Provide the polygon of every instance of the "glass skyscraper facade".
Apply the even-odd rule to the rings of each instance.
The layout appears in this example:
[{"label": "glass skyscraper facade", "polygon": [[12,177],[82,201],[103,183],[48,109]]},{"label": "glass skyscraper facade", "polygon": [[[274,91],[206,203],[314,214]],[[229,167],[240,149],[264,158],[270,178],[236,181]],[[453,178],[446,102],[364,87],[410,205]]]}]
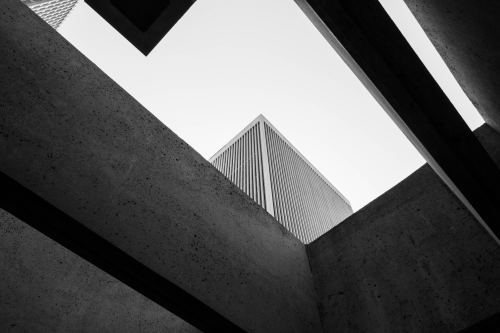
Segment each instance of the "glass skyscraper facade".
[{"label": "glass skyscraper facade", "polygon": [[210,159],[211,163],[229,179],[272,215],[286,228],[304,243],[309,243],[329,230],[347,217],[352,214],[352,209],[347,199],[313,166],[284,138],[264,116],[260,115]]},{"label": "glass skyscraper facade", "polygon": [[20,0],[25,4],[31,9],[39,16],[50,25],[56,30],[61,24],[76,4],[78,0]]}]

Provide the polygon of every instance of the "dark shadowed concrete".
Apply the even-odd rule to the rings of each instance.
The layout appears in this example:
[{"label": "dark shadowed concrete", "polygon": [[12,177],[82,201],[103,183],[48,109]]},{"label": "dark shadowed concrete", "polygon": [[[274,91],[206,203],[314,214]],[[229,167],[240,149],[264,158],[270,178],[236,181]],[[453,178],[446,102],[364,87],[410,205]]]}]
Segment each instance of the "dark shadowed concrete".
[{"label": "dark shadowed concrete", "polygon": [[148,55],[152,50],[186,12],[196,0],[155,0],[151,1],[121,0],[84,0],[90,6],[120,33],[145,55]]},{"label": "dark shadowed concrete", "polygon": [[[320,301],[320,310],[325,331],[357,332],[455,332],[468,327],[500,311],[500,248],[442,182],[427,164],[386,193],[307,247]],[[498,139],[496,132],[484,127],[479,130],[479,137],[486,147],[490,147],[490,143]],[[493,155],[498,155],[498,145]]]},{"label": "dark shadowed concrete", "polygon": [[[185,291],[217,313],[244,330],[260,332],[315,332],[320,327],[312,279],[304,246],[190,147],[167,128],[54,31],[17,0],[0,0],[0,147],[0,170],[26,187],[97,235],[111,247],[115,247],[162,278],[160,285],[154,286],[165,294],[162,305],[168,305],[169,288],[173,285]],[[111,260],[104,268],[127,270],[129,265]],[[140,286],[142,275],[138,272],[128,272]],[[93,251],[92,244],[87,244],[87,251]],[[107,251],[93,255],[108,256]],[[181,316],[189,315],[187,306]]]},{"label": "dark shadowed concrete", "polygon": [[6,212],[0,209],[0,270],[1,274],[0,293],[0,332],[132,332],[178,332],[187,333],[200,331],[184,321],[84,260]]},{"label": "dark shadowed concrete", "polygon": [[469,327],[459,332],[462,333],[490,333],[488,332],[494,333],[498,332],[498,328],[500,327],[500,312],[497,313]]},{"label": "dark shadowed concrete", "polygon": [[500,134],[495,130],[491,127],[485,124],[480,127],[474,131],[475,134],[483,146],[488,152],[497,165],[500,166]]},{"label": "dark shadowed concrete", "polygon": [[404,0],[417,19],[459,83],[464,91],[481,114],[487,123],[500,132],[500,79],[500,30],[498,26],[500,14],[500,2],[485,0]]}]

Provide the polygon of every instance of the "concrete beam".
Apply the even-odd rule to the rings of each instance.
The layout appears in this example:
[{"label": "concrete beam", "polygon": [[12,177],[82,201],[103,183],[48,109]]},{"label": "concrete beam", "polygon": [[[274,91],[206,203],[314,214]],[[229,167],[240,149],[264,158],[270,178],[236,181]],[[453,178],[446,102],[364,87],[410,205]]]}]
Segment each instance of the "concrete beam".
[{"label": "concrete beam", "polygon": [[83,259],[0,208],[0,274],[2,278],[0,285],[0,332],[30,332],[34,333],[55,332],[157,332],[200,333],[197,329]]},{"label": "concrete beam", "polygon": [[[355,332],[456,332],[469,327],[500,312],[500,247],[475,220],[466,208],[449,190],[427,164],[399,184],[308,246],[308,251],[318,294],[324,331]],[[488,136],[487,140],[498,140]]]},{"label": "concrete beam", "polygon": [[[224,317],[154,271],[109,242],[79,223],[68,215],[61,211],[0,171],[0,183],[2,190],[0,194],[0,208],[13,215],[88,261],[112,275],[118,278],[124,283],[140,292],[151,300],[169,309],[175,309],[175,312],[185,319],[206,330],[215,330],[220,329],[240,331],[238,327]],[[25,288],[25,298],[32,294],[41,294],[35,289],[30,289],[30,285],[21,285],[22,279],[16,289]],[[15,313],[27,311],[28,307],[23,309],[12,309]],[[25,259],[12,257],[10,261],[21,262]],[[0,307],[9,307],[13,304],[2,303]],[[40,327],[37,329],[48,331],[49,327]],[[6,219],[2,224],[8,223],[10,219]],[[95,273],[95,268],[88,273]],[[51,295],[53,300],[58,295]],[[9,271],[1,273],[8,275]],[[51,322],[45,322],[48,326]]]},{"label": "concrete beam", "polygon": [[[17,0],[0,0],[0,129],[0,170],[3,174],[1,207],[63,244],[75,252],[204,331],[267,331],[311,332],[321,330],[316,300],[305,247],[270,216],[73,47]],[[10,186],[12,193],[5,193],[5,186]],[[17,194],[24,201],[13,200]]]},{"label": "concrete beam", "polygon": [[500,3],[496,1],[438,0],[404,0],[411,10],[464,91],[488,124],[500,133],[500,102],[498,96],[500,96],[500,60],[498,56],[500,52],[500,33],[498,27],[498,19],[500,15]]},{"label": "concrete beam", "polygon": [[431,166],[497,241],[500,233],[500,172],[437,84],[377,0],[366,0],[361,6],[357,1],[343,0],[295,0],[329,42],[338,52],[410,140],[424,156]]}]

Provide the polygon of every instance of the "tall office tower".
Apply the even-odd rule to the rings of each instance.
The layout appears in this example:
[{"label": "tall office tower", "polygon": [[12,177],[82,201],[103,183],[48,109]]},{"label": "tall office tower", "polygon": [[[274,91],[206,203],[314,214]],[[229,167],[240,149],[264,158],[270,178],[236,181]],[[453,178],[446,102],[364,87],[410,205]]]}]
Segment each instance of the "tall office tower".
[{"label": "tall office tower", "polygon": [[20,0],[25,4],[31,9],[39,16],[50,25],[55,29],[57,29],[76,4],[78,0]]},{"label": "tall office tower", "polygon": [[272,215],[286,228],[304,243],[308,243],[314,240],[352,214],[352,209],[347,199],[313,166],[274,128],[264,116],[260,115],[211,158],[210,162],[229,179]]}]

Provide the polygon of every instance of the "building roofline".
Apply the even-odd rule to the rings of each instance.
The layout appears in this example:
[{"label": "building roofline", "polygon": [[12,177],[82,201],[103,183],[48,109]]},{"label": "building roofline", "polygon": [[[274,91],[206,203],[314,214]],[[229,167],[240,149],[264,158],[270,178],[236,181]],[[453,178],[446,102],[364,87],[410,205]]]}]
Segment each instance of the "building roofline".
[{"label": "building roofline", "polygon": [[226,144],[220,149],[211,157],[207,161],[212,162],[218,157],[229,147],[235,142],[246,132],[252,127],[259,122],[260,122],[261,119],[265,119],[262,114],[260,114],[244,128],[240,131]]},{"label": "building roofline", "polygon": [[261,114],[258,119],[263,121],[265,123],[277,133],[280,137],[282,139],[291,147],[293,151],[307,163],[315,173],[333,189],[352,209],[351,203],[325,176],[293,145],[279,130],[278,131],[270,121]]},{"label": "building roofline", "polygon": [[263,122],[268,125],[271,129],[277,133],[282,140],[290,146],[292,150],[310,166],[313,171],[343,199],[349,206],[352,211],[352,207],[350,202],[329,180],[295,147],[283,134],[278,130],[272,124],[263,114],[260,114],[236,135],[225,145],[214,154],[209,160],[211,163],[218,157],[228,148],[235,142],[245,133],[256,124],[260,122]]}]

